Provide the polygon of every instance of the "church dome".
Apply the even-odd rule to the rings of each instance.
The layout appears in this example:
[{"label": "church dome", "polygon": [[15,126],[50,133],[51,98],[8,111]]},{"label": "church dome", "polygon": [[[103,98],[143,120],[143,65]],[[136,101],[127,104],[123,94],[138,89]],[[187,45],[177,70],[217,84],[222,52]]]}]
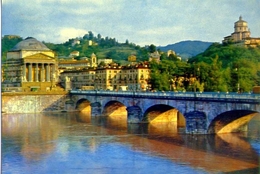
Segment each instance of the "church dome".
[{"label": "church dome", "polygon": [[41,42],[32,37],[27,37],[26,39],[16,44],[10,51],[14,51],[27,50],[37,50],[41,51],[50,50],[48,47]]},{"label": "church dome", "polygon": [[235,23],[235,27],[247,27],[247,22],[243,20],[242,21],[242,16],[240,16],[238,21],[236,22]]}]

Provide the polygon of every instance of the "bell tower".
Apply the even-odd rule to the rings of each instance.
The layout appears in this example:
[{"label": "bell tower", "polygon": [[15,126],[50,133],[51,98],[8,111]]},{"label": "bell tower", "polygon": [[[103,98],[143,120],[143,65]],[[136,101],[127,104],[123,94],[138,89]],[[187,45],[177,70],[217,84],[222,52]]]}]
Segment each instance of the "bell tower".
[{"label": "bell tower", "polygon": [[97,58],[95,54],[93,53],[92,53],[91,57],[91,61],[90,64],[91,62],[91,67],[97,67]]}]

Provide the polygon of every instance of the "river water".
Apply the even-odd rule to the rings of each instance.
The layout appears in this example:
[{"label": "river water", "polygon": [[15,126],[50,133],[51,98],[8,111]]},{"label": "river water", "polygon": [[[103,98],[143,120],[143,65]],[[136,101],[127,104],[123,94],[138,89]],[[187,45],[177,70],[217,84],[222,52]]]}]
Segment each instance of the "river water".
[{"label": "river water", "polygon": [[183,128],[178,128],[174,123],[160,124],[126,124],[126,119],[123,117],[91,117],[87,114],[79,113],[41,113],[37,114],[6,114],[2,115],[2,173],[35,174],[63,173],[118,174],[169,173],[260,173],[260,116],[258,115],[251,120],[248,126],[248,132],[244,133],[235,133],[216,135],[187,135],[183,133]]}]

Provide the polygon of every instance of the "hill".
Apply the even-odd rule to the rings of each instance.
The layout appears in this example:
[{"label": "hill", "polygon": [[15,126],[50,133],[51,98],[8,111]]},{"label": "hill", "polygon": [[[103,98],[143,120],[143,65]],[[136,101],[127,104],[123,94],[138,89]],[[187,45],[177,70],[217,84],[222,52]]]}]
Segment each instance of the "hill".
[{"label": "hill", "polygon": [[194,41],[182,41],[174,44],[172,44],[165,46],[160,46],[158,47],[160,50],[165,52],[169,50],[173,50],[174,51],[178,54],[183,58],[185,59],[193,57],[199,54],[200,53],[204,52],[212,43],[212,42]]},{"label": "hill", "polygon": [[3,62],[6,58],[6,55],[8,51],[12,48],[19,42],[23,40],[20,36],[14,35],[7,35],[3,37],[2,38],[1,40],[2,44],[1,42],[2,46],[2,52],[1,57],[3,58],[1,58]]},{"label": "hill", "polygon": [[[195,63],[204,62],[209,64],[213,64],[213,59],[217,57],[219,62],[221,62],[221,67],[224,69],[229,67],[242,61],[247,61],[252,63],[256,65],[260,62],[260,48],[258,47],[254,48],[248,47],[250,48],[243,47],[239,47],[235,45],[232,44],[223,46],[225,45],[214,43],[205,50],[204,52],[197,55],[190,59],[189,58],[189,63],[197,62]],[[246,65],[240,64],[241,68],[242,67]],[[259,71],[260,71],[260,70],[258,67]]]},{"label": "hill", "polygon": [[228,91],[251,91],[253,86],[260,86],[260,47],[253,48],[249,47],[250,48],[239,46],[233,44],[225,45],[214,43],[207,49],[202,53],[188,60],[190,61],[187,62],[197,67],[200,72],[200,76],[205,69],[211,69],[211,72],[209,71],[203,75],[205,80],[211,76],[212,76],[212,81],[218,86],[218,89],[224,88]]},{"label": "hill", "polygon": [[[111,58],[116,62],[121,64],[124,63],[128,63],[128,56],[132,55],[136,55],[138,61],[143,61],[148,60],[148,51],[146,47],[141,47],[133,43],[129,43],[127,39],[125,43],[119,43],[115,38],[111,38],[107,37],[103,38],[99,33],[96,37],[90,30],[89,33],[84,35],[83,37],[76,38],[72,38],[67,41],[63,43],[56,44],[48,42],[43,42],[47,47],[55,52],[58,58],[69,58],[70,53],[73,51],[79,51],[79,56],[73,58],[78,59],[82,57],[90,57],[94,52],[98,58]],[[19,42],[23,40],[20,36],[10,35],[2,37],[2,62],[4,62],[6,58],[6,53],[12,48]]]}]

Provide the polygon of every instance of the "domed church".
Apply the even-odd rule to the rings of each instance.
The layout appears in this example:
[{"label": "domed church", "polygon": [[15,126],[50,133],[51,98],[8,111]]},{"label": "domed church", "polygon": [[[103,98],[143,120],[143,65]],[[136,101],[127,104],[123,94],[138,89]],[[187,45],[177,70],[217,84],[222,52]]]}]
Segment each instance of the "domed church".
[{"label": "domed church", "polygon": [[260,38],[256,38],[250,37],[251,33],[248,27],[248,23],[242,19],[242,16],[240,16],[238,22],[237,20],[234,24],[234,31],[231,35],[224,37],[223,43],[226,43],[231,42],[237,45],[244,46],[246,46],[255,47],[260,45]]},{"label": "domed church", "polygon": [[12,49],[7,52],[7,57],[5,65],[4,63],[5,68],[4,75],[4,80],[2,84],[3,89],[8,90],[25,92],[32,91],[47,91],[51,90],[55,87],[58,80],[58,67],[54,52],[48,48],[41,42],[32,37],[28,37],[14,46]]}]

